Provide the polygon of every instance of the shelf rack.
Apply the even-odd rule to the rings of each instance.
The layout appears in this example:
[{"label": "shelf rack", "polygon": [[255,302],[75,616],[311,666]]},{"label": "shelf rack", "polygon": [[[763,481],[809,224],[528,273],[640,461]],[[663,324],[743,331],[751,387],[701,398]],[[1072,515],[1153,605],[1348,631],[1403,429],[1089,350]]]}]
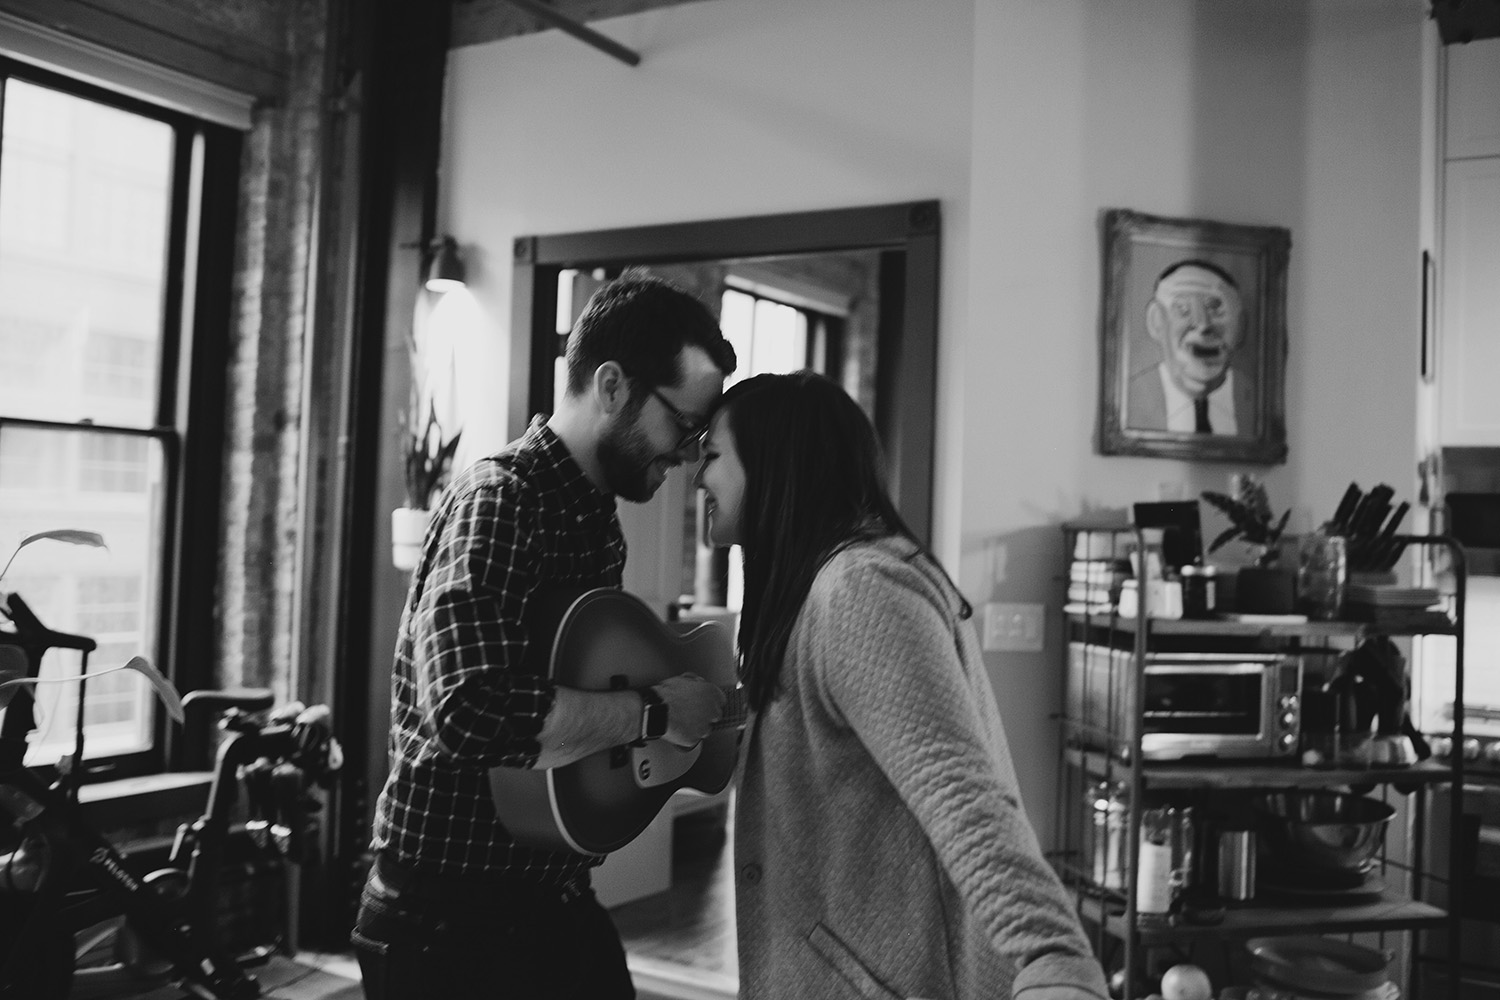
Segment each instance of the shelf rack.
[{"label": "shelf rack", "polygon": [[[1457,1000],[1461,962],[1459,924],[1463,886],[1446,871],[1428,871],[1424,848],[1427,791],[1440,785],[1451,789],[1449,865],[1458,857],[1457,832],[1461,827],[1464,758],[1458,753],[1445,763],[1426,759],[1410,767],[1316,768],[1301,766],[1299,757],[1282,761],[1145,761],[1141,751],[1142,724],[1089,745],[1083,720],[1070,718],[1062,714],[1063,759],[1059,774],[1057,844],[1052,857],[1065,883],[1075,891],[1080,914],[1093,930],[1095,947],[1107,970],[1117,965],[1126,970],[1122,1000],[1136,1000],[1136,975],[1144,950],[1204,941],[1307,934],[1410,933],[1404,995],[1411,997],[1420,961],[1414,932],[1446,932],[1449,997]],[[1391,877],[1379,891],[1310,901],[1258,893],[1255,900],[1227,904],[1221,921],[1201,925],[1135,910],[1142,803],[1148,794],[1190,794],[1211,789],[1226,793],[1337,787],[1380,788],[1387,799],[1394,791],[1411,797],[1399,856],[1393,856],[1389,842],[1382,848],[1380,873]],[[1372,636],[1408,637],[1444,634],[1455,638],[1453,745],[1463,741],[1463,642],[1466,575],[1463,549],[1448,535],[1401,535],[1409,547],[1424,553],[1429,567],[1442,565],[1448,584],[1441,610],[1382,615],[1379,621],[1292,621],[1257,619],[1153,619],[1143,587],[1135,617],[1121,618],[1112,608],[1086,607],[1065,612],[1066,643],[1084,641],[1132,652],[1134,669],[1141,672],[1151,652],[1200,648],[1274,651],[1302,657],[1305,669]],[[1092,818],[1085,805],[1083,790],[1098,782],[1121,782],[1127,790],[1124,885],[1114,890],[1095,883],[1094,858],[1083,855]],[[1139,531],[1116,520],[1063,524],[1067,559],[1075,559],[1081,533],[1129,540],[1143,552],[1145,540]],[[1429,884],[1441,886],[1446,906],[1433,905],[1422,890]],[[1136,719],[1144,713],[1145,684],[1136,683]],[[1116,559],[1121,553],[1112,550],[1095,558]],[[1065,689],[1063,705],[1072,704]]]}]

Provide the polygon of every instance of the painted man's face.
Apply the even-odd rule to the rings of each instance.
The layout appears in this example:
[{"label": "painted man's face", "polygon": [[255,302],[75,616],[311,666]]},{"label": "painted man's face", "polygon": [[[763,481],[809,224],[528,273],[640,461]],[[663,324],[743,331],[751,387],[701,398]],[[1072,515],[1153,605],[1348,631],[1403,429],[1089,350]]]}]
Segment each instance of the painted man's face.
[{"label": "painted man's face", "polygon": [[1194,397],[1206,395],[1223,383],[1233,353],[1242,340],[1244,324],[1243,304],[1238,290],[1213,271],[1193,265],[1184,265],[1161,280],[1147,310],[1147,325],[1151,337],[1162,345],[1165,359],[1174,382],[1187,394]]}]

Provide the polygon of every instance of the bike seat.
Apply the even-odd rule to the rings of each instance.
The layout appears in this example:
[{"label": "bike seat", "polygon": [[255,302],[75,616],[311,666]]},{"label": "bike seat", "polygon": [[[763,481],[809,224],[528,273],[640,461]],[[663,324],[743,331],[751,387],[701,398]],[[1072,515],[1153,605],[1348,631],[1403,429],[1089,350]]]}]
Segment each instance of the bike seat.
[{"label": "bike seat", "polygon": [[218,712],[236,709],[248,712],[256,712],[266,710],[272,706],[275,699],[274,692],[268,689],[258,688],[235,688],[237,689],[214,690],[203,689],[191,691],[182,697],[182,703],[185,711],[196,705]]}]

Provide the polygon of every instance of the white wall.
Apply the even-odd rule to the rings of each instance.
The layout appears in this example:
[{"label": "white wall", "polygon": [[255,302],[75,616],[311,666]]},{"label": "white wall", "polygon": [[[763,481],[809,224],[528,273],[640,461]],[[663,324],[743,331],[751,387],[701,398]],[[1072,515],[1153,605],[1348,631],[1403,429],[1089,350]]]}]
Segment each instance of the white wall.
[{"label": "white wall", "polygon": [[990,666],[1034,821],[1045,835],[1052,821],[1061,630],[1056,616],[1062,521],[1099,507],[1223,486],[1232,466],[1097,456],[1092,448],[1098,378],[1099,212],[1108,208],[1290,228],[1293,240],[1289,281],[1288,464],[1267,470],[1273,503],[1300,507],[1294,527],[1329,515],[1348,481],[1386,482],[1410,496],[1413,478],[1423,4],[1413,0],[712,0],[598,23],[597,27],[643,54],[634,70],[554,31],[452,52],[441,217],[474,262],[472,282],[483,312],[467,369],[470,455],[500,444],[516,429],[504,427],[511,239],[519,235],[933,198],[943,204],[936,530],[939,551],[972,600],[1050,601],[1053,618],[1045,654],[991,654]]},{"label": "white wall", "polygon": [[[1151,0],[976,3],[975,103],[968,336],[944,373],[962,372],[963,398],[943,397],[946,425],[964,428],[958,466],[938,487],[948,503],[957,495],[963,586],[975,600],[1053,601],[1048,653],[994,658],[1002,707],[1018,701],[1003,692],[1055,692],[1061,630],[1052,578],[1062,557],[1058,522],[1093,509],[1223,487],[1234,465],[1095,455],[1092,445],[1099,377],[1100,209],[1118,207],[1163,215],[1286,227],[1292,232],[1288,299],[1287,465],[1265,470],[1273,504],[1298,507],[1292,528],[1303,530],[1330,515],[1348,482],[1389,482],[1403,498],[1414,493],[1415,409],[1419,283],[1421,5],[1409,0]],[[1045,705],[1026,697],[1005,719],[1022,760],[1035,747],[1023,789],[1039,826],[1051,820],[1049,782],[1057,745]]]}]

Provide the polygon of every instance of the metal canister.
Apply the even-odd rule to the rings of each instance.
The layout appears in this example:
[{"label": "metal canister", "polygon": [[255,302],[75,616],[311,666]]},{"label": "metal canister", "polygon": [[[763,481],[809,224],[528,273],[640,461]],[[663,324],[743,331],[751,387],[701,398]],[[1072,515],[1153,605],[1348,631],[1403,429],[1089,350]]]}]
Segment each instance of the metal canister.
[{"label": "metal canister", "polygon": [[1183,614],[1185,618],[1208,618],[1217,608],[1217,568],[1211,565],[1189,564],[1180,569],[1183,595]]},{"label": "metal canister", "polygon": [[1228,900],[1240,901],[1252,899],[1255,894],[1256,872],[1256,835],[1254,831],[1227,829],[1220,832],[1217,852],[1219,897]]}]

